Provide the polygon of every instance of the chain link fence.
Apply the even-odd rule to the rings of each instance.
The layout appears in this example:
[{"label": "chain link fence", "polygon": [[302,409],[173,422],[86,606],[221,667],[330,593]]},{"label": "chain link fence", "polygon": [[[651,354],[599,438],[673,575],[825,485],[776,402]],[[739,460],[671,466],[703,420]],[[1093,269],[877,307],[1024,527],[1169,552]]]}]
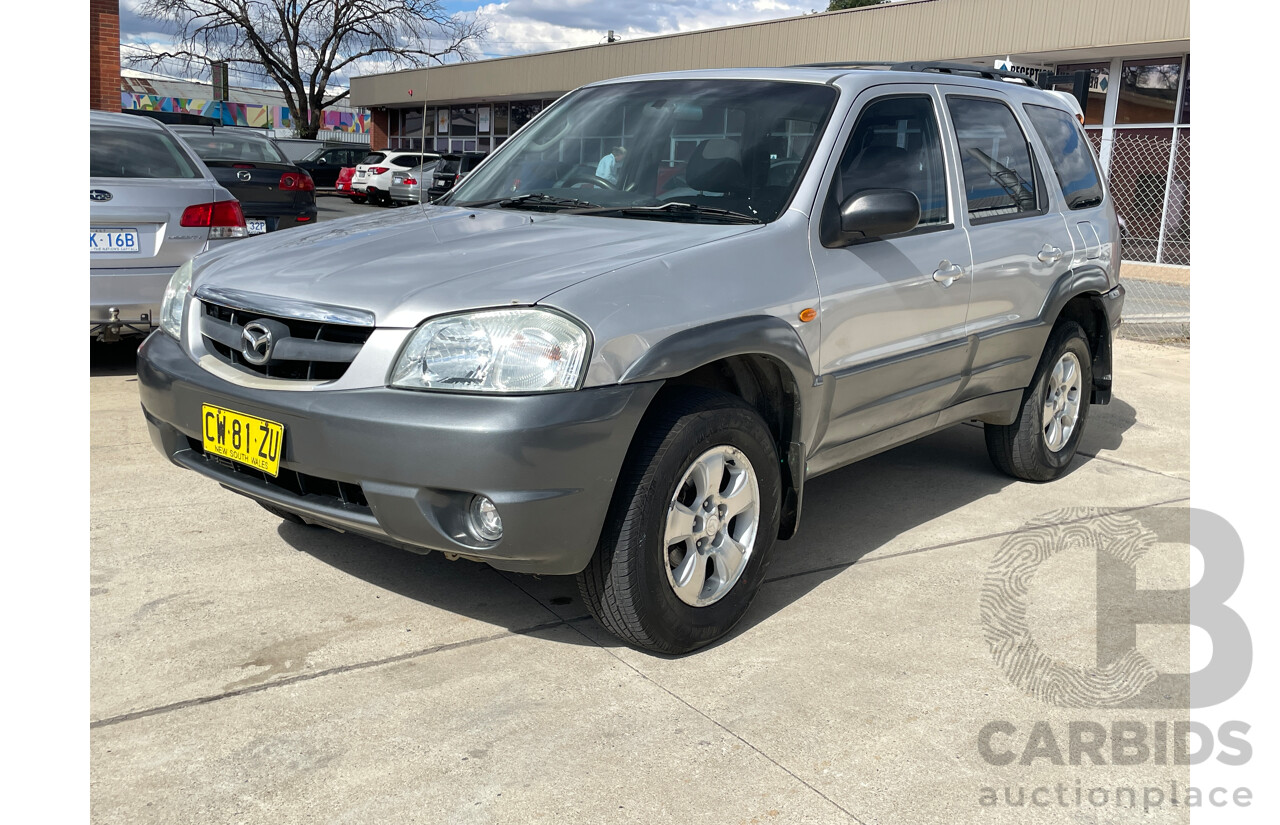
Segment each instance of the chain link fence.
[{"label": "chain link fence", "polygon": [[[1190,343],[1190,129],[1150,129],[1116,130],[1110,149],[1108,178],[1122,225],[1121,237],[1122,277],[1128,290],[1120,336],[1154,341]],[[1095,131],[1089,136],[1100,149],[1101,135]]]}]

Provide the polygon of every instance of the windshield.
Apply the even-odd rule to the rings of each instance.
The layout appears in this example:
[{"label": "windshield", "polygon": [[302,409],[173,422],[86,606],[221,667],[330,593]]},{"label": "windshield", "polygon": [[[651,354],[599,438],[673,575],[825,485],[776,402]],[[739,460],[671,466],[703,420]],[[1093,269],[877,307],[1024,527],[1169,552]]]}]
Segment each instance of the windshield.
[{"label": "windshield", "polygon": [[725,210],[755,221],[773,221],[788,203],[807,166],[814,145],[836,101],[836,91],[828,86],[770,81],[700,79],[647,81],[584,88],[564,99],[497,151],[490,162],[466,178],[444,202],[464,206],[492,205],[509,208],[582,209],[605,216],[699,221],[711,210]]}]

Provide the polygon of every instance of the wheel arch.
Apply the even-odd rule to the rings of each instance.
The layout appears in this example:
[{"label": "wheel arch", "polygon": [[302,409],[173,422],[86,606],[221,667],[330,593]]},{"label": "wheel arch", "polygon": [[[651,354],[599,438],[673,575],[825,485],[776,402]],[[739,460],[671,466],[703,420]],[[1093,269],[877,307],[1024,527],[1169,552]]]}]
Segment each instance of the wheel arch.
[{"label": "wheel arch", "polygon": [[719,390],[739,397],[759,413],[773,435],[782,467],[783,502],[779,533],[781,540],[793,537],[798,526],[803,495],[806,452],[805,427],[810,425],[818,392],[808,354],[794,328],[775,316],[757,316],[728,320],[676,333],[653,346],[623,374],[620,383],[661,380],[666,383],[650,405],[651,410],[659,407],[666,396],[692,386]]},{"label": "wheel arch", "polygon": [[1106,404],[1111,400],[1113,363],[1111,325],[1103,296],[1114,287],[1103,267],[1090,265],[1072,270],[1057,281],[1047,299],[1042,317],[1050,321],[1049,332],[1065,321],[1073,321],[1081,326],[1089,343],[1092,360],[1092,382],[1090,404]]}]

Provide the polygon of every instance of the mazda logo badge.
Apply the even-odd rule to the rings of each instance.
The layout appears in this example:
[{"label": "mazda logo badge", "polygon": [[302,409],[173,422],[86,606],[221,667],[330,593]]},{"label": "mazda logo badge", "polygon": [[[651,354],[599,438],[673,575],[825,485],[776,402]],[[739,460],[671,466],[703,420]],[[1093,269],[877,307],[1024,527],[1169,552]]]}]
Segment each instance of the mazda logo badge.
[{"label": "mazda logo badge", "polygon": [[251,180],[251,172],[241,170],[237,172],[237,177],[241,182],[246,182]]},{"label": "mazda logo badge", "polygon": [[241,339],[241,353],[250,364],[261,366],[270,360],[274,343],[270,329],[260,322],[251,322],[243,328]]},{"label": "mazda logo badge", "polygon": [[96,202],[103,202],[111,200],[113,196],[110,192],[98,189],[94,189],[90,191],[90,200]]}]

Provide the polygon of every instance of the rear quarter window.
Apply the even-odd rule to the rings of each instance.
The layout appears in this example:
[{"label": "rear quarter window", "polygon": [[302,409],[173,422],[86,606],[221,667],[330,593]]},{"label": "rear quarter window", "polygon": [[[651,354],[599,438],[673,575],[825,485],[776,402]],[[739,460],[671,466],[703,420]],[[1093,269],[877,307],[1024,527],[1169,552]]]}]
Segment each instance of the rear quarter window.
[{"label": "rear quarter window", "polygon": [[1026,104],[1024,108],[1033,126],[1045,147],[1069,209],[1082,209],[1100,205],[1103,197],[1103,189],[1097,167],[1088,141],[1075,118],[1068,113],[1052,107]]},{"label": "rear quarter window", "polygon": [[204,175],[176,140],[166,133],[151,130],[101,127],[91,129],[90,153],[91,157],[91,177],[112,178],[152,178],[185,179],[200,178]]}]

